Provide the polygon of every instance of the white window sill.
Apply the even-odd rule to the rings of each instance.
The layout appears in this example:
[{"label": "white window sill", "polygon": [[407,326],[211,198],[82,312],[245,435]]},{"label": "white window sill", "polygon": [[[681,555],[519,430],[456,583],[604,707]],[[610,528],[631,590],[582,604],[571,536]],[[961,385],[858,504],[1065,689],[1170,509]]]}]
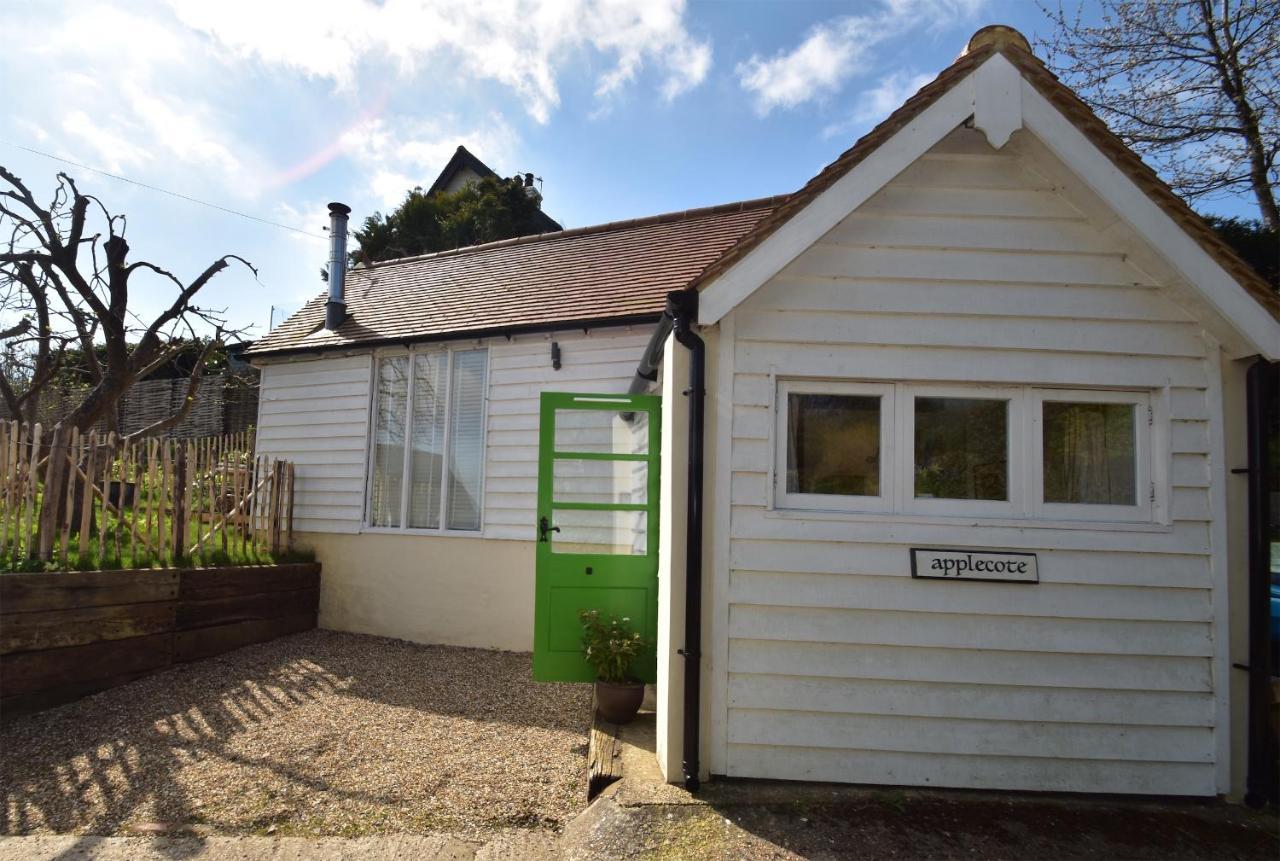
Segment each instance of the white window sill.
[{"label": "white window sill", "polygon": [[779,520],[920,525],[1029,528],[1038,529],[1148,533],[1172,533],[1172,525],[1147,521],[1132,521],[1068,519],[1041,519],[1009,517],[949,515],[945,516],[903,513],[852,512],[823,510],[769,509],[764,512],[765,517]]},{"label": "white window sill", "polygon": [[409,536],[456,537],[483,538],[483,528],[475,530],[439,529],[361,526],[360,534],[404,535]]}]

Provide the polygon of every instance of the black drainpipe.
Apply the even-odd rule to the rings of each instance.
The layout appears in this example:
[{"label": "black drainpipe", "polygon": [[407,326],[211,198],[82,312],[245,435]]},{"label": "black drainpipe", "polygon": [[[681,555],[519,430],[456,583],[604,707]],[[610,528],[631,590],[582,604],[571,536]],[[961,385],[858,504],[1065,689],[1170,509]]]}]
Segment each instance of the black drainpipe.
[{"label": "black drainpipe", "polygon": [[691,793],[699,790],[701,607],[702,601],[703,489],[703,462],[705,415],[705,342],[693,330],[697,315],[698,295],[696,291],[675,291],[668,294],[664,315],[647,344],[629,390],[631,394],[644,392],[656,379],[665,341],[673,331],[677,341],[691,352],[689,383],[684,394],[691,398],[688,437],[686,545],[685,646],[679,653],[686,659],[684,680],[683,773],[685,786]]},{"label": "black drainpipe", "polygon": [[664,314],[652,334],[639,361],[634,377],[629,387],[628,394],[638,394],[646,392],[651,384],[657,381],[657,371],[662,361],[664,344],[673,327],[674,319],[670,314],[669,309]]},{"label": "black drainpipe", "polygon": [[688,434],[686,553],[685,648],[680,652],[686,660],[684,682],[683,770],[685,787],[691,792],[699,790],[700,700],[700,678],[703,536],[703,466],[705,411],[705,342],[693,330],[698,308],[698,293],[694,291],[677,291],[668,294],[666,314],[673,319],[673,330],[677,341],[691,351],[688,389],[684,392],[690,399]]},{"label": "black drainpipe", "polygon": [[1270,588],[1270,484],[1269,441],[1275,425],[1278,393],[1277,366],[1261,359],[1250,367],[1247,377],[1248,467],[1248,570],[1248,764],[1245,802],[1259,808],[1269,801],[1274,804],[1280,797],[1274,730],[1270,726],[1271,651],[1269,626]]}]

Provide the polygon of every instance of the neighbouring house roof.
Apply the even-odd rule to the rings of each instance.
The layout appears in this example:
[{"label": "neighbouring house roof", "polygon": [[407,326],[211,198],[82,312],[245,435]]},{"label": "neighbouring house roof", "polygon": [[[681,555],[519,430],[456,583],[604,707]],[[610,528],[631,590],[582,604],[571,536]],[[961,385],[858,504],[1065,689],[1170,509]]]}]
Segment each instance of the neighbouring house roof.
[{"label": "neighbouring house roof", "polygon": [[1025,39],[1013,29],[994,24],[975,33],[965,53],[853,145],[761,221],[730,250],[713,261],[691,284],[694,289],[703,287],[732,266],[854,168],[997,52],[1003,54],[1046,100],[1062,113],[1106,156],[1276,318],[1280,320],[1280,299],[1270,285],[1244,260],[1100,119],[1084,101],[1056,77],[1025,45]]},{"label": "neighbouring house roof", "polygon": [[497,173],[490,168],[463,146],[459,145],[446,165],[427,191],[428,196],[445,189],[456,174],[467,168],[481,178],[492,176],[496,178]]},{"label": "neighbouring house roof", "polygon": [[326,295],[320,295],[250,348],[248,356],[511,333],[590,324],[594,326],[657,320],[668,292],[686,287],[690,280],[749,231],[784,199],[774,197],[525,237],[375,264],[351,270],[346,279],[347,320],[335,331],[323,329]]},{"label": "neighbouring house roof", "polygon": [[[459,145],[450,159],[427,191],[428,196],[447,189],[454,178],[460,171],[468,170],[480,178],[495,177],[499,175],[463,146]],[[561,231],[564,227],[543,211],[538,218],[538,232],[543,233]]]}]

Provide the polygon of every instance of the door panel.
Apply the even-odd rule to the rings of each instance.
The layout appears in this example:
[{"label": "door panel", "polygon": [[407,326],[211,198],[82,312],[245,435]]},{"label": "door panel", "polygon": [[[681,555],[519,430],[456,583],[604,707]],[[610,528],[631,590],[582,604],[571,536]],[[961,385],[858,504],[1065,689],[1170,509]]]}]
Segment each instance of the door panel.
[{"label": "door panel", "polygon": [[[543,393],[541,397],[536,559],[534,679],[545,681],[591,681],[594,675],[582,657],[580,611],[588,608],[626,617],[651,641],[656,639],[657,601],[657,530],[659,427],[659,398],[651,395],[599,395]],[[655,660],[651,650],[636,667],[637,675],[647,682],[655,679]]]},{"label": "door panel", "polygon": [[607,589],[566,587],[552,589],[550,639],[551,649],[556,652],[577,652],[581,647],[581,623],[577,615],[581,606],[598,609],[603,613],[630,618],[639,630],[644,630],[652,614],[648,605],[649,591],[641,587],[633,588],[611,588]]}]

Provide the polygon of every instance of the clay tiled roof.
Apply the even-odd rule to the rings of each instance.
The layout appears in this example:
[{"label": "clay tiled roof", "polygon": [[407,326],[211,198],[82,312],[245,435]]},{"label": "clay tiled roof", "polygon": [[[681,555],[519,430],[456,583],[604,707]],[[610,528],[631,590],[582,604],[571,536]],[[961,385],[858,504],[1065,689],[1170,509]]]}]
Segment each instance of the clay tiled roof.
[{"label": "clay tiled roof", "polygon": [[1071,89],[1062,83],[1027,46],[1025,38],[1011,28],[995,25],[978,30],[965,53],[876,127],[858,141],[760,222],[725,254],[712,262],[691,284],[700,289],[748,253],[804,207],[870,155],[992,55],[1001,52],[1041,94],[1079,128],[1082,133],[1198,243],[1261,304],[1280,320],[1280,299],[1265,280],[1227,245],[1213,229],[1155,174]]},{"label": "clay tiled roof", "polygon": [[667,292],[680,289],[765,217],[784,198],[769,198],[515,239],[382,263],[348,272],[346,284],[347,318],[335,333],[323,329],[326,295],[318,296],[248,350],[250,357],[276,353],[488,335],[579,325],[653,321],[662,313]]}]

